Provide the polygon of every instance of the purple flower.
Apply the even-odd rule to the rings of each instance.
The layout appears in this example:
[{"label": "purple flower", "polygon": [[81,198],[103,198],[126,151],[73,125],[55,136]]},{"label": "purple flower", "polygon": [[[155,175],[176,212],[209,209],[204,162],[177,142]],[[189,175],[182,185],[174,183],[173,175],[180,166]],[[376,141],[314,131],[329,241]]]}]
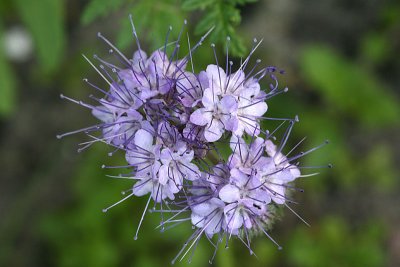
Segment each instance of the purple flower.
[{"label": "purple flower", "polygon": [[206,70],[206,75],[208,79],[208,88],[212,88],[213,92],[218,95],[226,95],[239,96],[243,89],[243,84],[245,80],[245,75],[243,71],[239,70],[233,74],[227,75],[224,70],[220,67],[216,65],[209,65]]},{"label": "purple flower", "polygon": [[259,119],[267,112],[268,107],[265,101],[265,93],[260,92],[260,88],[258,82],[255,81],[255,79],[251,79],[245,83],[245,88],[242,92],[239,97],[239,101],[237,115],[238,122],[237,127],[233,133],[239,136],[242,136],[244,131],[250,135],[259,135],[260,131]]},{"label": "purple flower", "polygon": [[[215,248],[214,256],[224,236],[227,244],[232,236],[238,239],[253,253],[250,244],[250,238],[261,232],[277,245],[267,232],[276,215],[275,210],[281,206],[287,207],[298,216],[288,205],[290,201],[287,196],[293,182],[301,176],[297,160],[313,150],[290,157],[284,154],[284,148],[295,121],[284,119],[282,125],[289,121],[289,126],[278,146],[273,143],[277,129],[270,132],[261,128],[260,122],[268,108],[266,101],[271,97],[286,90],[279,90],[275,66],[257,70],[259,59],[250,71],[246,71],[251,56],[258,44],[242,62],[238,70],[232,71],[232,64],[227,57],[225,69],[213,63],[197,73],[185,69],[188,62],[193,62],[191,57],[209,32],[180,60],[177,55],[181,54],[179,40],[174,43],[175,47],[171,56],[167,54],[168,38],[163,50],[156,50],[149,56],[141,49],[133,23],[133,34],[137,41],[137,48],[131,59],[127,58],[99,33],[99,37],[107,43],[123,62],[123,68],[118,67],[95,56],[101,63],[99,68],[85,57],[107,83],[108,89],[102,89],[85,79],[88,84],[101,93],[101,97],[92,96],[93,105],[62,96],[64,98],[89,109],[101,123],[58,136],[60,137],[84,131],[92,140],[83,144],[82,150],[96,142],[103,142],[111,146],[115,152],[124,153],[130,172],[116,177],[135,181],[127,191],[129,195],[109,207],[105,211],[131,197],[148,195],[148,200],[139,224],[138,231],[151,200],[155,203],[151,211],[161,213],[160,229],[186,222],[191,223],[194,231],[173,261],[183,254],[182,259],[191,249],[196,247],[201,237],[205,235]],[[260,80],[269,72],[272,83],[268,92],[261,88]],[[231,154],[226,156],[224,146],[231,149]]]},{"label": "purple flower", "polygon": [[162,149],[160,158],[162,163],[159,172],[159,180],[161,184],[168,184],[172,192],[175,193],[179,192],[182,189],[183,181],[186,180],[192,181],[200,178],[200,172],[198,167],[192,161],[194,157],[194,151],[187,149],[186,144],[180,140],[173,149],[168,148]]},{"label": "purple flower", "polygon": [[126,157],[127,162],[132,166],[135,167],[135,171],[137,176],[146,175],[155,175],[158,171],[161,165],[159,160],[160,158],[160,153],[161,145],[154,144],[154,140],[153,136],[148,130],[141,129],[136,132],[133,141],[130,145],[127,150]]},{"label": "purple flower", "polygon": [[237,110],[237,103],[234,97],[227,95],[220,99],[218,95],[213,92],[211,88],[206,88],[204,92],[202,100],[203,108],[200,108],[193,112],[190,117],[190,121],[194,124],[201,126],[205,126],[204,137],[209,142],[214,142],[220,139],[225,130],[233,130],[235,127],[235,122],[234,115]]},{"label": "purple flower", "polygon": [[225,218],[228,232],[235,232],[244,225],[248,230],[254,226],[252,221],[261,217],[267,213],[267,204],[272,200],[269,196],[262,188],[261,183],[257,178],[257,177],[245,174],[237,169],[232,169],[231,174],[230,183],[221,188],[219,193],[220,199],[229,204],[224,209]]},{"label": "purple flower", "polygon": [[217,198],[212,198],[199,204],[195,205],[191,207],[191,221],[194,226],[201,229],[210,239],[214,234],[219,233],[222,231],[225,225],[224,214],[225,203]]},{"label": "purple flower", "polygon": [[264,152],[264,140],[260,137],[254,137],[250,145],[245,142],[243,138],[239,137],[233,135],[230,142],[230,147],[233,153],[229,158],[228,161],[230,168],[237,168],[246,174],[250,174],[255,173],[264,167],[266,158],[263,156]]}]

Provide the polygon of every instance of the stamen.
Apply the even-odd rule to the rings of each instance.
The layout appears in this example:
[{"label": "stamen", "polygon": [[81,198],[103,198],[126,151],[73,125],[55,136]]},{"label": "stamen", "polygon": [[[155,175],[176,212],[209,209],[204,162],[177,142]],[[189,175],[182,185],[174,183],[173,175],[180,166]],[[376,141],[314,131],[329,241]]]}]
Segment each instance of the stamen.
[{"label": "stamen", "polygon": [[122,199],[108,207],[102,210],[104,212],[106,212],[113,207],[114,207],[126,200],[134,195],[133,191],[132,193],[128,195]]}]

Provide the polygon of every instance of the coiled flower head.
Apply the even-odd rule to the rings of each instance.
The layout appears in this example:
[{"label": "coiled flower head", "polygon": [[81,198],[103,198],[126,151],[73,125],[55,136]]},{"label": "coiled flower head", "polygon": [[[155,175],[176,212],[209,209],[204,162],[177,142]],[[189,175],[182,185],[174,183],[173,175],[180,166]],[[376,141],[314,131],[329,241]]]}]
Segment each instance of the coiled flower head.
[{"label": "coiled flower head", "polygon": [[[151,213],[162,213],[159,228],[163,231],[173,225],[190,221],[194,231],[173,261],[182,260],[190,250],[195,248],[202,236],[206,236],[216,249],[225,237],[227,244],[232,237],[237,237],[253,254],[250,239],[261,232],[281,248],[268,232],[276,216],[277,207],[286,207],[304,221],[289,205],[292,201],[287,192],[295,188],[291,184],[302,176],[298,159],[318,148],[292,156],[283,152],[292,128],[299,119],[279,119],[265,116],[270,98],[288,90],[279,86],[277,77],[278,69],[272,66],[260,67],[260,59],[250,68],[252,55],[261,42],[255,40],[253,49],[234,72],[234,65],[227,54],[224,66],[219,65],[216,57],[216,63],[197,73],[187,69],[187,65],[193,65],[192,55],[200,46],[209,33],[205,34],[196,45],[190,48],[186,56],[178,58],[180,37],[175,41],[172,53],[167,54],[168,38],[163,49],[155,50],[149,57],[141,48],[134,25],[131,19],[133,32],[138,47],[132,58],[127,58],[102,35],[97,36],[111,47],[110,52],[120,60],[119,67],[96,56],[98,66],[84,56],[89,63],[108,84],[106,90],[84,78],[86,83],[102,94],[101,98],[91,97],[96,104],[90,104],[67,97],[62,97],[89,109],[99,122],[93,126],[57,136],[61,137],[83,131],[91,140],[82,144],[80,151],[97,142],[103,142],[112,148],[111,155],[118,151],[125,155],[129,172],[116,177],[133,180],[132,186],[125,192],[129,194],[103,211],[105,211],[134,196],[140,197],[148,194],[148,201],[140,220],[135,240],[151,199],[154,203]],[[261,120],[278,120],[283,121],[279,127],[270,131],[261,128]],[[287,127],[279,143],[274,144],[276,130]],[[260,85],[262,79],[269,79],[269,86],[267,90]],[[221,148],[230,155],[224,158]],[[211,46],[216,56],[215,46]]]}]

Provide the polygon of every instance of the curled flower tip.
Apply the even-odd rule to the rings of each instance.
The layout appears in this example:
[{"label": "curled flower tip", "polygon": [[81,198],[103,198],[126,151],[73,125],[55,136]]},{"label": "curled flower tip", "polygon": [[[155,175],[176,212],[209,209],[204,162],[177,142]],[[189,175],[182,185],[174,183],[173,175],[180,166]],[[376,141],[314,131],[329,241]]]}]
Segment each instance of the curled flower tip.
[{"label": "curled flower tip", "polygon": [[106,208],[105,208],[101,210],[103,211],[101,212],[105,213],[109,210]]},{"label": "curled flower tip", "polygon": [[106,165],[104,164],[100,167],[103,169],[107,168],[106,167]]},{"label": "curled flower tip", "polygon": [[299,116],[297,115],[295,115],[294,121],[297,122],[299,122]]},{"label": "curled flower tip", "polygon": [[283,90],[284,93],[287,93],[289,90],[288,86],[287,88],[286,86]]},{"label": "curled flower tip", "polygon": [[325,140],[325,144],[329,144],[331,142],[328,140],[329,139]]},{"label": "curled flower tip", "polygon": [[57,140],[58,139],[61,139],[63,136],[58,134],[59,135],[56,135]]},{"label": "curled flower tip", "polygon": [[66,97],[62,94],[59,95],[61,99],[64,99]]},{"label": "curled flower tip", "polygon": [[331,164],[328,164],[328,168],[333,168],[333,164],[329,163]]}]

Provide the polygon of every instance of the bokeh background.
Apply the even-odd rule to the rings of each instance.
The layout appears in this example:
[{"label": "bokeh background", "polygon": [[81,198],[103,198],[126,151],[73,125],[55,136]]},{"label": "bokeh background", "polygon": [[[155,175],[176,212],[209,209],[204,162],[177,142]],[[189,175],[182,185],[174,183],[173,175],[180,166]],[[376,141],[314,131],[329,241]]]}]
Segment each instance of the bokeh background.
[{"label": "bokeh background", "polygon": [[[241,242],[233,242],[229,249],[220,248],[214,266],[296,266],[313,267],[400,266],[400,183],[399,179],[400,149],[400,2],[385,0],[278,0],[185,0],[181,1],[131,0],[108,1],[104,0],[81,1],[75,0],[0,0],[0,266],[14,267],[31,266],[94,266],[168,266],[192,230],[187,224],[162,234],[155,229],[160,218],[154,214],[147,215],[138,240],[132,240],[146,200],[135,198],[125,202],[105,214],[100,210],[120,199],[120,192],[130,186],[129,182],[110,179],[105,176],[114,172],[100,168],[102,164],[117,165],[123,162],[123,154],[107,157],[108,148],[100,144],[77,154],[77,144],[85,139],[84,135],[76,135],[60,140],[55,135],[97,123],[88,110],[58,98],[61,93],[83,101],[95,92],[81,81],[85,77],[101,82],[95,71],[84,60],[80,54],[108,56],[108,48],[95,34],[100,31],[119,46],[124,53],[131,55],[135,48],[127,14],[133,14],[143,46],[148,51],[163,44],[168,25],[174,25],[173,36],[177,35],[184,19],[188,19],[188,32],[193,44],[211,24],[216,26],[215,33],[210,39],[216,42],[221,58],[226,34],[232,37],[232,55],[238,57],[250,49],[253,37],[265,39],[255,54],[267,65],[275,65],[287,71],[279,81],[290,89],[288,93],[271,99],[269,103],[270,116],[292,117],[297,114],[300,118],[293,131],[290,142],[292,146],[306,136],[302,149],[312,148],[329,138],[330,144],[305,158],[303,164],[313,166],[333,164],[333,169],[316,169],[321,175],[297,181],[297,185],[305,189],[305,193],[295,193],[294,197],[301,203],[294,208],[312,225],[308,228],[288,210],[270,233],[284,248],[281,252],[265,237],[256,238],[252,244],[258,258],[251,256]],[[209,243],[203,240],[195,252],[191,266],[207,266],[213,250]],[[196,65],[201,66],[214,61],[209,41],[195,53]],[[176,266],[188,265],[185,260]]]}]

